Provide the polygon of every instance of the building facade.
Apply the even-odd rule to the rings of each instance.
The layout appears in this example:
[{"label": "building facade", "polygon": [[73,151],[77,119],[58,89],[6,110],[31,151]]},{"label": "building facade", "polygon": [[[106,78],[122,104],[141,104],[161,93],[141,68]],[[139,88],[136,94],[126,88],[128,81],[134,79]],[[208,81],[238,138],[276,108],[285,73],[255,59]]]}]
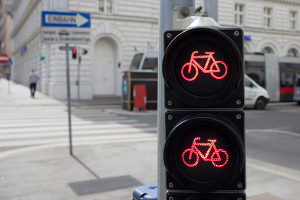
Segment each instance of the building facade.
[{"label": "building facade", "polygon": [[[64,99],[66,96],[66,60],[65,52],[59,51],[60,44],[43,44],[41,41],[41,12],[48,10],[74,12],[85,12],[91,14],[91,27],[90,31],[91,35],[89,44],[83,45],[69,44],[75,46],[87,49],[88,53],[82,56],[82,61],[80,67],[80,99],[89,99],[99,96],[121,95],[121,85],[122,71],[127,70],[129,66],[131,59],[136,50],[142,50],[148,46],[152,46],[153,48],[157,45],[158,25],[158,4],[157,0],[153,1],[143,0],[134,1],[118,0],[44,0],[40,1],[32,0],[24,0],[20,1],[16,0],[13,6],[13,31],[12,33],[13,45],[12,51],[14,60],[13,73],[13,80],[26,85],[28,81],[27,79],[31,69],[36,69],[40,77],[39,90],[57,99]],[[72,98],[77,98],[77,74],[78,60],[70,59],[71,83],[71,94]]]},{"label": "building facade", "polygon": [[[10,15],[8,15],[6,11],[5,6],[6,1],[4,0],[0,0],[0,53],[6,53],[10,58],[11,56],[11,41],[10,37],[12,21]],[[9,66],[5,64],[0,64],[0,78],[3,77],[5,77],[9,72]]]},{"label": "building facade", "polygon": [[300,57],[300,0],[218,0],[218,20],[219,24],[225,27],[229,27],[236,26],[240,27],[244,30],[245,38],[245,52],[254,53],[254,52],[273,53],[281,57],[285,56]]},{"label": "building facade", "polygon": [[[91,39],[88,45],[75,45],[88,49],[88,54],[83,56],[80,68],[80,98],[85,99],[90,99],[98,96],[121,95],[121,86],[122,72],[128,69],[131,60],[136,50],[143,50],[147,45],[156,48],[158,41],[158,0],[43,0],[39,1],[33,0],[10,0],[8,7],[13,16],[12,46],[13,66],[12,74],[14,81],[27,85],[28,77],[31,69],[36,69],[41,78],[38,89],[44,93],[58,99],[64,99],[66,95],[66,74],[65,53],[59,50],[59,44],[42,44],[41,39],[41,12],[48,10],[75,12],[86,12],[91,14]],[[300,57],[300,0],[218,0],[218,23],[225,28],[235,26],[243,28],[245,35],[245,52],[254,53],[254,52],[273,53],[281,57],[287,56]],[[70,59],[71,73],[71,98],[77,98],[77,85],[76,87],[78,61]],[[203,4],[203,0],[195,0],[197,7]]]}]

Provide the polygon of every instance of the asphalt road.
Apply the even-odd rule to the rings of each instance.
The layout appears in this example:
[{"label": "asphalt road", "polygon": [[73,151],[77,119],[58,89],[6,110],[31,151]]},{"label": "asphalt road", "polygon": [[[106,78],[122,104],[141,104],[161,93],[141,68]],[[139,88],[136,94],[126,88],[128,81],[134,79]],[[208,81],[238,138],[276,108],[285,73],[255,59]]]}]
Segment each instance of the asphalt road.
[{"label": "asphalt road", "polygon": [[253,158],[266,162],[276,164],[280,166],[286,167],[298,170],[300,170],[300,132],[300,107],[295,104],[291,104],[287,106],[270,106],[265,110],[261,111],[255,110],[246,110],[246,119],[245,123],[246,129],[246,152],[247,156]]},{"label": "asphalt road", "polygon": [[[26,107],[1,107],[0,150],[0,158],[1,162],[0,169],[0,199],[53,199],[130,199],[134,188],[140,185],[145,185],[157,182],[157,149],[156,124],[157,116],[155,111],[150,111],[146,113],[136,113],[123,111],[117,108],[111,110],[94,106],[72,107],[74,153],[73,157],[68,154],[67,122],[65,106],[44,107],[35,105]],[[294,104],[271,106],[264,111],[250,110],[245,110],[246,128],[247,178],[247,194],[251,200],[261,199],[284,200],[299,196],[300,165],[299,161],[300,115],[300,108]]]},{"label": "asphalt road", "polygon": [[[247,157],[289,168],[300,170],[300,118],[300,107],[295,103],[282,103],[278,104],[270,104],[265,110],[245,109],[246,146],[246,153]],[[156,115],[134,116],[131,117],[142,123],[149,123],[151,127],[156,127]]]}]

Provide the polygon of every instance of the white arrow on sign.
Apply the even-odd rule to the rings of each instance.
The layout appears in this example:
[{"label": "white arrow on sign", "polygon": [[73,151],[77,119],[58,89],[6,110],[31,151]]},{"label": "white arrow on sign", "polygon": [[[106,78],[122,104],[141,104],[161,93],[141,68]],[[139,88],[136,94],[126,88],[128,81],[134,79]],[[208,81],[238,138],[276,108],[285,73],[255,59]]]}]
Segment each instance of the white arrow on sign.
[{"label": "white arrow on sign", "polygon": [[76,18],[76,22],[77,26],[80,26],[87,23],[89,20],[81,15],[77,13]]}]

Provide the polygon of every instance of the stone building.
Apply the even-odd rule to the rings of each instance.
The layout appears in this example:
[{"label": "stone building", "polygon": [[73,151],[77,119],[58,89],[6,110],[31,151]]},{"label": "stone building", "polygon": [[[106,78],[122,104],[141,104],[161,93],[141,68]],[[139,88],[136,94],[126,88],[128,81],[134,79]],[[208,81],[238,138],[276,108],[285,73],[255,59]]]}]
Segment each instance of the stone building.
[{"label": "stone building", "polygon": [[[80,71],[80,98],[89,99],[99,96],[116,95],[121,96],[121,81],[122,71],[127,70],[131,59],[136,50],[143,50],[147,45],[156,48],[158,41],[158,0],[29,0],[10,0],[7,6],[8,10],[13,16],[12,44],[13,66],[13,80],[26,85],[28,80],[28,75],[32,68],[37,69],[41,79],[39,90],[55,98],[62,99],[66,97],[65,53],[59,50],[59,44],[42,44],[41,39],[41,12],[47,10],[74,12],[86,12],[91,14],[91,41],[86,45],[76,45],[88,49],[88,54],[83,56]],[[273,53],[279,56],[291,56],[296,57],[300,55],[300,0],[218,0],[218,23],[224,27],[239,26],[245,31],[245,52],[256,52]],[[77,75],[77,60],[70,60],[71,70],[71,93],[74,99],[77,95],[76,83]],[[203,0],[195,0],[197,7],[203,4]]]},{"label": "stone building", "polygon": [[300,0],[218,0],[218,21],[221,26],[228,27],[237,26],[243,28],[245,35],[245,52],[253,52],[274,53],[280,57],[285,56],[291,56],[295,57],[300,56]]},{"label": "stone building", "polygon": [[[10,37],[11,29],[11,23],[12,23],[10,15],[6,13],[5,5],[6,1],[4,0],[0,0],[0,53],[6,53],[10,58],[11,56],[11,41]],[[0,77],[5,77],[9,72],[9,67],[8,65],[0,64]]]},{"label": "stone building", "polygon": [[[39,85],[39,90],[55,98],[62,99],[66,97],[66,75],[65,53],[59,50],[59,44],[43,44],[41,41],[41,12],[47,10],[74,12],[86,12],[91,14],[91,38],[89,44],[85,45],[76,45],[88,49],[88,54],[83,56],[80,68],[80,97],[83,99],[90,99],[96,96],[121,95],[121,79],[122,71],[128,69],[131,59],[136,50],[142,50],[148,46],[155,47],[157,43],[158,27],[158,0],[136,0],[43,0],[39,1],[35,0],[11,0],[9,5],[10,11],[13,15],[13,28],[12,35],[13,45],[12,50],[14,62],[12,79],[26,85],[28,80],[28,75],[32,69],[36,69],[42,79]],[[76,91],[77,65],[78,61],[70,59],[71,75],[71,92],[73,99],[77,96]]]}]

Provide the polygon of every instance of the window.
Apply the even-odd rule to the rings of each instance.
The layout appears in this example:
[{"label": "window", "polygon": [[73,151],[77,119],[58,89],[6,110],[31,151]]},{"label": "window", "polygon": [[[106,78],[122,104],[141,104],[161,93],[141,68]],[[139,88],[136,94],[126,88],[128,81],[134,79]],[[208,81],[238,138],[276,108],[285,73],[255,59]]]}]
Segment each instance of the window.
[{"label": "window", "polygon": [[268,27],[268,28],[272,26],[272,8],[264,8],[264,27]]},{"label": "window", "polygon": [[246,87],[250,87],[250,88],[254,87],[254,84],[247,78],[245,78],[244,81],[244,86]]},{"label": "window", "polygon": [[242,4],[235,4],[235,24],[238,25],[244,25],[244,5]]},{"label": "window", "polygon": [[130,70],[138,70],[143,56],[143,54],[141,53],[137,54],[133,57],[130,67]]},{"label": "window", "polygon": [[297,49],[293,48],[292,48],[288,50],[287,56],[292,57],[297,57],[299,53],[298,53]]},{"label": "window", "polygon": [[271,47],[267,46],[268,47],[264,47],[262,50],[262,53],[274,53],[274,51]]},{"label": "window", "polygon": [[297,11],[290,11],[290,29],[292,30],[296,30],[296,25],[297,19],[296,21],[297,17]]},{"label": "window", "polygon": [[144,63],[142,67],[142,70],[148,70],[157,71],[158,65],[158,58],[156,57],[147,57],[149,58],[145,58]]},{"label": "window", "polygon": [[112,5],[113,1],[112,3],[113,0],[98,0],[98,3],[99,11],[105,13],[112,13]]}]

